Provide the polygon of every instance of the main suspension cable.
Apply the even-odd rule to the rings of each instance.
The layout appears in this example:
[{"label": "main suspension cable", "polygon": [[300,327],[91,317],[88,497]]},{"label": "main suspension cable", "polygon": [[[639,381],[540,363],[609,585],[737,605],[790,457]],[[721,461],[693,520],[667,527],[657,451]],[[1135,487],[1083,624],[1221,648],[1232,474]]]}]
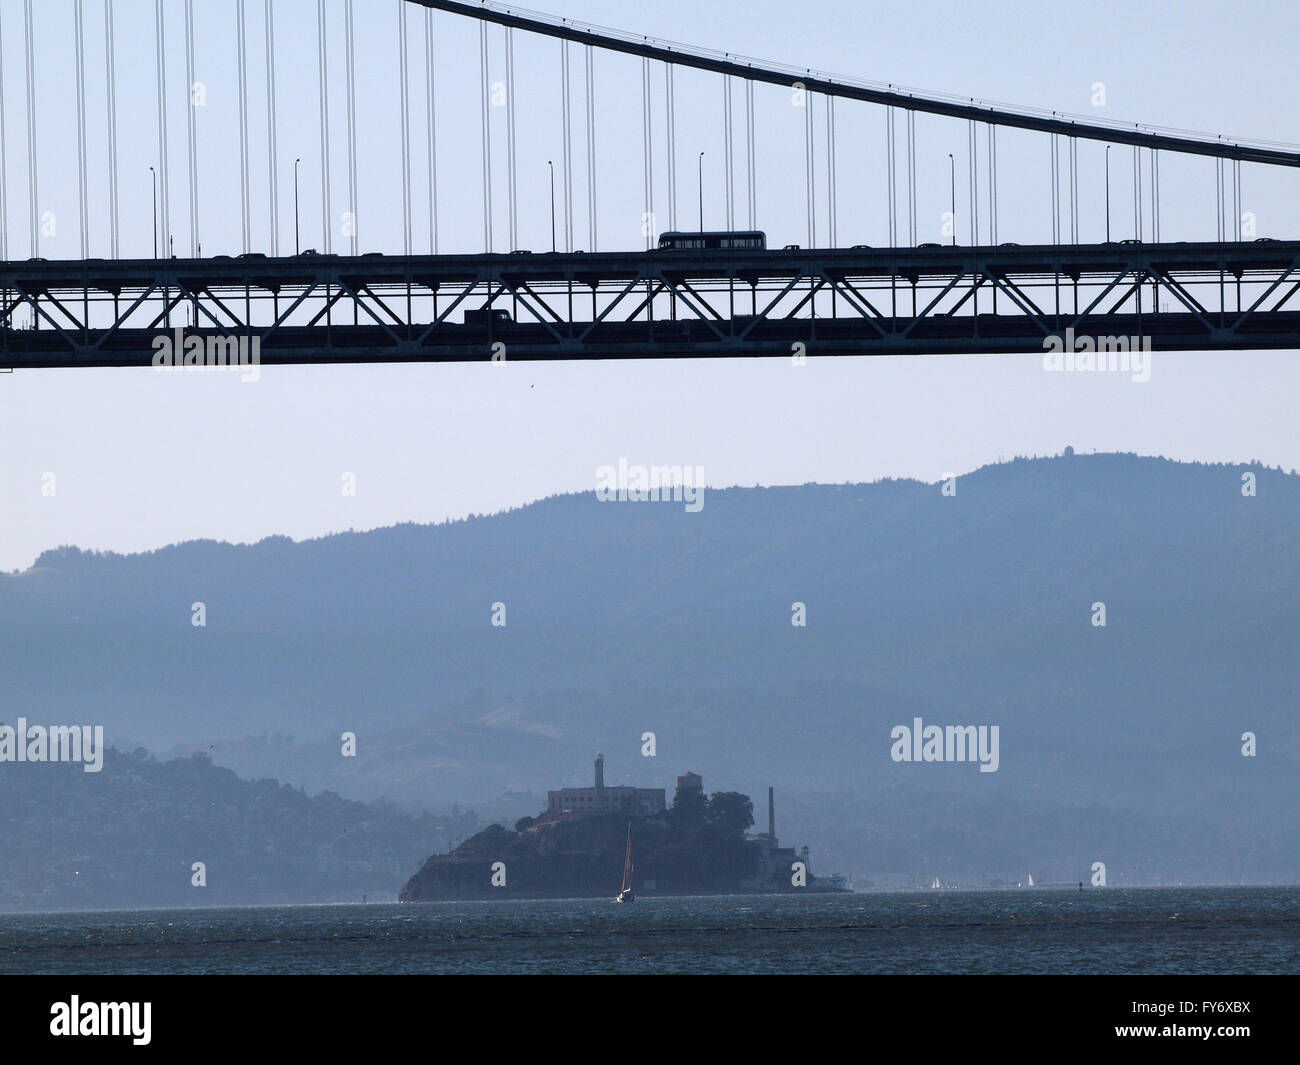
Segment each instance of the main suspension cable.
[{"label": "main suspension cable", "polygon": [[331,161],[329,130],[327,43],[327,24],[325,14],[325,0],[317,0],[319,104],[320,125],[322,250],[327,254],[331,254],[332,240],[332,203],[330,165]]}]

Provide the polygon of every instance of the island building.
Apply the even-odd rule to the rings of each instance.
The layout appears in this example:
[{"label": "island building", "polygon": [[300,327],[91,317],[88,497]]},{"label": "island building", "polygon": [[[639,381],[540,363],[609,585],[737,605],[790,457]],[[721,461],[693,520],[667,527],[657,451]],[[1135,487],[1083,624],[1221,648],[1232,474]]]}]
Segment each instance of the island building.
[{"label": "island building", "polygon": [[[604,759],[602,753],[598,753],[595,762],[595,786],[591,788],[567,788],[548,792],[547,814],[575,817],[594,816],[610,812],[622,812],[649,817],[663,813],[666,809],[665,790],[624,786],[607,787],[604,782]],[[677,777],[679,789],[684,778],[694,777],[696,787],[702,788],[702,779],[693,773]]]},{"label": "island building", "polygon": [[745,837],[745,841],[753,862],[752,875],[740,885],[743,891],[761,892],[772,890],[774,884],[789,880],[794,862],[801,859],[807,865],[808,856],[806,847],[799,854],[794,847],[781,848],[775,832],[775,818],[774,787],[768,786],[768,832]]},{"label": "island building", "polygon": [[[595,761],[595,786],[590,788],[565,788],[549,792],[547,809],[538,821],[574,820],[615,812],[652,818],[666,812],[666,790],[625,786],[607,787],[604,782],[604,756],[598,752]],[[802,862],[809,878],[808,891],[846,890],[845,879],[838,876],[812,878],[808,848],[782,847],[776,835],[774,788],[768,786],[768,832],[744,836],[744,843],[750,858],[751,874],[741,881],[741,890],[748,892],[768,892],[786,889],[791,882],[794,862]],[[703,797],[703,781],[700,775],[689,771],[675,777],[676,801],[680,802],[692,792]],[[646,890],[654,890],[654,881],[644,881],[642,887]]]}]

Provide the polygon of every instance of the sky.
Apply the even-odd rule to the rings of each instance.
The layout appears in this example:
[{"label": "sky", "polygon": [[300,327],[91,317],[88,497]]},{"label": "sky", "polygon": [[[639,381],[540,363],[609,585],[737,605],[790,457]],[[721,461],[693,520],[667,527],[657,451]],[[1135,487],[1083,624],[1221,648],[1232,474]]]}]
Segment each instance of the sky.
[{"label": "sky", "polygon": [[[1036,356],[989,356],[683,361],[433,366],[264,367],[259,380],[126,369],[29,371],[0,375],[0,570],[24,569],[49,547],[137,551],[197,537],[243,542],[495,512],[559,492],[593,490],[599,466],[629,463],[701,466],[707,486],[863,481],[890,476],[935,480],[1017,455],[1116,449],[1183,459],[1300,467],[1300,374],[1294,352],[1156,353],[1148,382],[1118,374],[1047,374]],[[667,39],[894,84],[1099,117],[1284,142],[1300,142],[1300,112],[1293,86],[1300,7],[1267,3],[1022,3],[878,5],[845,0],[665,2],[570,0],[548,12]],[[642,247],[640,60],[596,57],[597,240],[588,233],[582,56],[574,50],[573,247]],[[402,250],[397,0],[357,0],[358,230],[361,250]],[[232,4],[195,0],[199,233],[205,255],[242,251],[237,71]],[[482,250],[478,30],[461,17],[434,15],[439,250]],[[293,251],[293,162],[302,158],[298,219],[304,248],[323,246],[315,2],[277,0],[276,171],[280,251]],[[36,4],[38,205],[54,224],[38,250],[47,259],[80,257],[72,3]],[[148,255],[152,242],[152,166],[159,162],[152,3],[118,0],[116,33],[121,255]],[[559,43],[515,35],[519,245],[542,250],[551,242],[547,158],[563,166]],[[656,229],[698,224],[697,157],[704,150],[704,211],[709,228],[725,225],[721,79],[692,71],[677,74],[677,219],[667,218],[662,68],[654,68]],[[757,216],[771,243],[807,242],[801,116],[782,87],[756,89]],[[883,115],[879,108],[841,103],[836,111],[839,243],[887,244]],[[6,152],[3,233],[11,259],[31,255],[21,2],[0,0]],[[999,239],[1029,243],[1051,235],[1047,138],[1007,130],[999,137]],[[950,196],[947,152],[957,156],[958,240],[967,242],[965,124],[918,117],[918,240],[936,239]],[[167,0],[168,227],[181,254],[190,247],[183,4]],[[109,255],[102,4],[89,0],[86,9],[90,255]],[[271,250],[262,3],[248,0],[251,248]],[[1162,238],[1211,240],[1215,231],[1213,163],[1162,155]],[[414,249],[429,250],[422,10],[409,10]],[[1296,238],[1299,173],[1243,167],[1243,203],[1261,235]],[[332,230],[348,208],[342,2],[329,0]],[[1081,239],[1104,238],[1102,146],[1080,146]],[[1133,235],[1130,151],[1112,150],[1112,223],[1120,238]],[[493,109],[494,230],[499,251],[506,232],[504,109]],[[746,219],[742,93],[736,92],[736,221]],[[491,29],[491,81],[505,77],[500,28]],[[826,241],[825,202],[819,190],[818,244]],[[340,490],[347,473],[357,475],[355,497]],[[561,170],[558,229],[565,242]]]}]

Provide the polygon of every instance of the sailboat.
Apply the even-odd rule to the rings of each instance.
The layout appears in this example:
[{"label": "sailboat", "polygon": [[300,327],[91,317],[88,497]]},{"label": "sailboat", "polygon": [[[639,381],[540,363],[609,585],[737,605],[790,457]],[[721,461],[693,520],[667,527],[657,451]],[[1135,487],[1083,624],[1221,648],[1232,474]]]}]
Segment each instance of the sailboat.
[{"label": "sailboat", "polygon": [[628,822],[628,829],[626,855],[621,889],[615,900],[620,903],[634,901],[636,897],[631,888],[633,871],[632,852],[631,822]]},{"label": "sailboat", "polygon": [[1031,872],[1028,876],[1028,886],[1031,887],[1035,886],[1033,878]]},{"label": "sailboat", "polygon": [[931,889],[941,889],[941,884],[939,878],[935,877],[931,885]]}]

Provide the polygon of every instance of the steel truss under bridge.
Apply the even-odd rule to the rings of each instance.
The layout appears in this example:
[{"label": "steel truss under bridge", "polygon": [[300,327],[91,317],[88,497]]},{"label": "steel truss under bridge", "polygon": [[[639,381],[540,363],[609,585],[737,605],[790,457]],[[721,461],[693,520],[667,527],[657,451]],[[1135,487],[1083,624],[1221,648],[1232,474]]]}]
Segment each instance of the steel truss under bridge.
[{"label": "steel truss under bridge", "polygon": [[811,356],[1044,352],[1045,338],[1064,335],[1139,337],[1155,351],[1300,348],[1300,242],[1261,241],[1246,243],[1204,243],[737,251],[679,251],[441,256],[325,256],[0,263],[0,369],[149,365],[175,335],[256,340],[261,364],[296,363],[788,356],[800,346]]}]

